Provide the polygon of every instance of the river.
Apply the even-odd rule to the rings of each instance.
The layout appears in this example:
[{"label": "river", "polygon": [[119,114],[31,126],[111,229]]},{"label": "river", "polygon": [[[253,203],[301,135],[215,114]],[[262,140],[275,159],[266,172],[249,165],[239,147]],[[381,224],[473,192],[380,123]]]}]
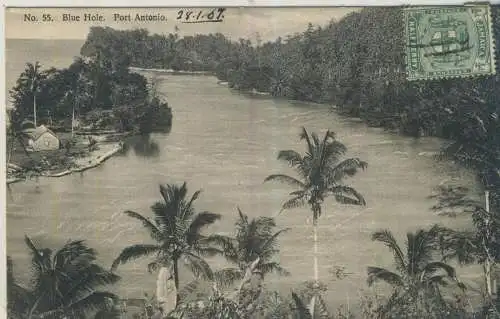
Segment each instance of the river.
[{"label": "river", "polygon": [[[216,78],[205,76],[162,76],[158,89],[167,96],[174,115],[172,131],[168,134],[155,134],[97,168],[85,172],[54,179],[46,178],[11,185],[7,205],[7,250],[14,260],[16,277],[22,280],[28,279],[29,257],[22,237],[27,233],[45,246],[58,247],[68,239],[84,239],[99,252],[100,261],[108,266],[125,246],[150,240],[138,222],[122,215],[123,210],[133,210],[148,215],[150,206],[160,198],[158,184],[188,182],[189,194],[200,188],[204,190],[196,205],[198,209],[220,213],[225,217],[211,230],[226,233],[232,230],[237,206],[250,216],[274,216],[291,190],[287,185],[263,183],[265,176],[275,173],[292,173],[286,165],[276,160],[277,152],[282,149],[304,149],[298,135],[302,125],[310,131],[333,130],[349,150],[349,157],[359,157],[369,163],[368,169],[347,181],[366,197],[367,204],[365,208],[340,206],[331,200],[325,202],[324,216],[320,218],[319,243],[320,278],[331,289],[326,299],[335,304],[357,301],[359,290],[366,288],[366,266],[392,267],[391,255],[383,245],[371,242],[370,233],[381,228],[389,228],[401,241],[406,231],[438,222],[451,226],[463,226],[469,219],[439,217],[429,209],[435,203],[427,198],[437,184],[454,179],[465,185],[473,184],[473,175],[448,163],[438,163],[427,154],[437,151],[442,142],[433,138],[414,139],[390,134],[351,119],[346,119],[332,113],[324,106],[244,95],[218,85]],[[292,228],[281,237],[280,261],[293,275],[288,278],[269,277],[268,286],[287,291],[312,277],[312,230],[308,219],[310,212],[304,208],[285,212],[277,217],[278,226]],[[146,271],[147,259],[120,266],[117,272],[124,277],[114,289],[123,297],[139,297],[145,292],[150,294],[155,292],[155,275]],[[331,271],[336,266],[345,267],[349,277],[342,280],[335,279]]]}]

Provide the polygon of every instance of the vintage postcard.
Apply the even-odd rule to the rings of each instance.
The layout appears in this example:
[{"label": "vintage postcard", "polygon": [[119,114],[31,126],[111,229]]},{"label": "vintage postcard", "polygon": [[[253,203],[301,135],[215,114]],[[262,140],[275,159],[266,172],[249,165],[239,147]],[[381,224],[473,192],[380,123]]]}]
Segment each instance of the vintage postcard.
[{"label": "vintage postcard", "polygon": [[500,76],[497,71],[500,35],[500,6],[480,3],[455,6],[356,7],[50,8],[9,7],[5,9],[5,80],[7,297],[4,309],[10,319],[205,318],[330,318],[343,319],[500,318],[500,116]]}]

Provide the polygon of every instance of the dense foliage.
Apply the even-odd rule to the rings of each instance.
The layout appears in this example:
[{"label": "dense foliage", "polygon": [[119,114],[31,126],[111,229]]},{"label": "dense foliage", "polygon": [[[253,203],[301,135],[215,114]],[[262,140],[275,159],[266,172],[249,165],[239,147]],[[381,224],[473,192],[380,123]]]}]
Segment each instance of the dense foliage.
[{"label": "dense foliage", "polygon": [[[230,86],[246,90],[254,89],[287,98],[309,101],[335,104],[341,112],[361,117],[370,123],[417,136],[422,134],[456,138],[462,135],[463,128],[471,126],[470,122],[475,115],[484,121],[497,110],[500,93],[495,87],[499,80],[499,76],[431,81],[409,82],[405,80],[403,25],[401,8],[381,8],[371,7],[350,14],[337,22],[331,22],[325,26],[315,27],[310,24],[304,32],[264,43],[259,40],[255,44],[248,40],[231,41],[220,34],[188,36],[179,39],[176,34],[162,35],[150,35],[146,30],[118,31],[108,28],[93,28],[81,52],[89,55],[92,47],[104,46],[109,47],[109,55],[120,57],[120,63],[133,65],[137,67],[212,71],[220,80],[229,81]],[[492,7],[495,30],[500,27],[498,20],[499,7]],[[497,31],[497,44],[500,39]],[[95,39],[104,39],[102,43]]]},{"label": "dense foliage", "polygon": [[115,294],[98,289],[117,282],[121,278],[96,263],[97,252],[86,245],[84,241],[71,241],[67,243],[60,249],[54,252],[49,248],[41,248],[26,235],[25,241],[31,255],[31,284],[27,288],[15,282],[12,260],[8,262],[7,282],[9,318],[27,318],[38,319],[45,318],[54,319],[65,318],[84,319],[91,313],[100,310],[108,310],[119,299]]},{"label": "dense foliage", "polygon": [[[208,279],[213,279],[213,274],[207,262],[202,258],[222,252],[210,245],[212,237],[201,234],[203,229],[222,217],[218,214],[205,211],[197,213],[193,205],[195,200],[199,197],[201,191],[196,191],[188,200],[187,195],[187,184],[179,185],[160,185],[160,191],[163,201],[157,202],[151,206],[154,216],[154,220],[132,211],[126,211],[125,214],[140,221],[156,244],[136,244],[125,248],[113,262],[112,269],[116,269],[119,265],[140,257],[155,256],[154,261],[148,264],[148,271],[154,271],[164,267],[169,268],[174,280],[175,290],[179,292],[179,268],[181,261],[197,276]],[[180,302],[180,293],[176,294],[176,303]]]},{"label": "dense foliage", "polygon": [[135,130],[145,133],[160,130],[169,130],[171,126],[172,113],[167,103],[161,100],[153,86],[148,84],[147,79],[141,75],[129,72],[128,65],[122,63],[119,56],[109,55],[107,47],[97,47],[92,53],[86,56],[76,58],[68,68],[60,69],[51,68],[43,71],[38,63],[33,64],[28,63],[25,70],[20,76],[15,87],[10,92],[13,101],[14,109],[11,113],[11,124],[15,127],[19,127],[22,120],[39,118],[37,125],[44,124],[57,127],[61,126],[66,127],[70,125],[73,114],[82,120],[88,120],[86,124],[96,126],[98,120],[103,121],[102,111],[111,111],[106,127],[121,130]]}]

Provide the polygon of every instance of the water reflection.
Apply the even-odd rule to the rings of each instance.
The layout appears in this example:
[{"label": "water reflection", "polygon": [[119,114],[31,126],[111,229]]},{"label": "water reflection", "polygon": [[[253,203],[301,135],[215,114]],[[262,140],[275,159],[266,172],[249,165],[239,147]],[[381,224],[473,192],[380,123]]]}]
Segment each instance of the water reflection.
[{"label": "water reflection", "polygon": [[146,134],[144,135],[140,135],[132,137],[126,140],[123,146],[122,152],[119,154],[125,156],[129,154],[130,149],[133,149],[136,156],[147,157],[156,157],[160,155],[160,148],[157,142],[153,139],[152,139],[150,134]]}]

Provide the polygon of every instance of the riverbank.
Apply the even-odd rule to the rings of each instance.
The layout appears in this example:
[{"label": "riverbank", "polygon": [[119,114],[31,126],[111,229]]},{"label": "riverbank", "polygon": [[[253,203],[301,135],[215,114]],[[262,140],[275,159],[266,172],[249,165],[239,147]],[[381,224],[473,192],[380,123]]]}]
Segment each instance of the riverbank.
[{"label": "riverbank", "polygon": [[186,71],[182,70],[164,69],[150,69],[146,68],[134,67],[130,66],[132,67],[129,67],[129,71],[134,72],[147,72],[158,73],[174,75],[205,75],[214,76],[213,72],[209,71]]},{"label": "riverbank", "polygon": [[[124,134],[120,140],[110,141],[115,139],[114,135],[104,136],[100,136],[99,140],[92,146],[84,145],[82,148],[83,135],[80,139],[73,147],[79,149],[77,151],[69,149],[62,149],[50,151],[38,152],[33,152],[24,156],[14,155],[11,160],[7,165],[7,176],[6,181],[7,185],[33,178],[44,177],[62,177],[77,172],[81,172],[98,166],[123,149],[123,138],[131,134]],[[82,150],[83,147],[87,147],[87,150]]]},{"label": "riverbank", "polygon": [[[212,76],[216,77],[215,73],[208,71],[187,71],[167,69],[151,69],[135,67],[129,67],[130,72],[144,72],[159,73],[171,75],[201,75]],[[240,89],[236,86],[237,87],[230,87],[229,82],[220,80],[218,79],[217,85],[228,87],[229,89],[249,94],[253,95],[266,96],[272,97],[270,93],[256,90],[255,88],[250,90],[244,90]]]}]

